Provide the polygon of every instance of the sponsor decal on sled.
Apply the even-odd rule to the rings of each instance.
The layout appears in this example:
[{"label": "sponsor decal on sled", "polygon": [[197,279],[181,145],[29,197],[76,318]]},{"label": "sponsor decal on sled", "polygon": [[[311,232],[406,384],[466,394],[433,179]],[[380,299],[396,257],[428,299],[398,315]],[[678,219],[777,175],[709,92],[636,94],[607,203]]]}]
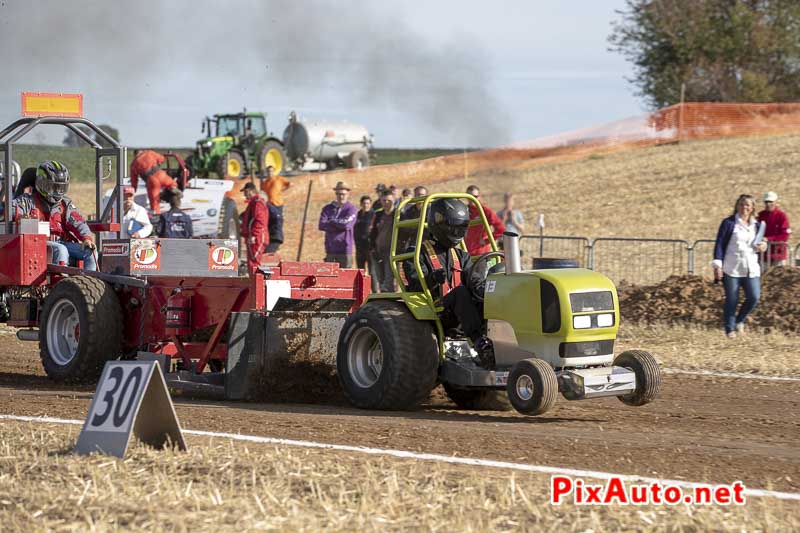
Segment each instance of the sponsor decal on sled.
[{"label": "sponsor decal on sled", "polygon": [[216,271],[236,270],[238,266],[237,261],[236,253],[233,248],[225,246],[210,246],[208,256],[208,266],[209,270]]}]

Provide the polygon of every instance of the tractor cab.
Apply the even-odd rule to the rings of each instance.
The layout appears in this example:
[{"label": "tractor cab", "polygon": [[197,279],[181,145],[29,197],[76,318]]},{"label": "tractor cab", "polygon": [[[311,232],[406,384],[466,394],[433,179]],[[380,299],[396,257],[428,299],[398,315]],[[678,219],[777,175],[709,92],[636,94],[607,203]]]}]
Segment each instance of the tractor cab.
[{"label": "tractor cab", "polygon": [[216,137],[229,136],[244,136],[248,135],[261,136],[267,134],[265,114],[256,113],[240,113],[229,115],[214,115],[213,119],[207,118],[208,124],[208,130],[210,133],[212,121],[216,128]]}]

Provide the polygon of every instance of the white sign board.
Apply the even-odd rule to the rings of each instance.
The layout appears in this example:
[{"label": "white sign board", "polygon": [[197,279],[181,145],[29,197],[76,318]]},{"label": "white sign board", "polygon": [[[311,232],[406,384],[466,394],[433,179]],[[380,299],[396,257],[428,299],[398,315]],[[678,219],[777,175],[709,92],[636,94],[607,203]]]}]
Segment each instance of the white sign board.
[{"label": "white sign board", "polygon": [[132,434],[147,444],[160,448],[164,446],[168,438],[183,451],[186,447],[177,418],[160,366],[154,361],[109,361],[105,365],[75,449],[76,453],[83,454],[97,452],[124,458]]}]

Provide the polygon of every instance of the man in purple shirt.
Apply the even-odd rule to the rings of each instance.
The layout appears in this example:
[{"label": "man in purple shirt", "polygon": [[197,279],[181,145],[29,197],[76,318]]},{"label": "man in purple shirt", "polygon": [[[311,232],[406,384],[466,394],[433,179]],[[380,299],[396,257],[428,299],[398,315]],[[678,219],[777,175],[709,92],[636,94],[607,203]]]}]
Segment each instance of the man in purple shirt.
[{"label": "man in purple shirt", "polygon": [[354,248],[354,240],[353,229],[357,219],[357,208],[348,201],[350,189],[345,182],[339,181],[334,189],[337,198],[322,209],[318,226],[320,230],[325,232],[325,249],[326,253],[325,262],[337,262],[341,268],[353,268],[352,256]]}]

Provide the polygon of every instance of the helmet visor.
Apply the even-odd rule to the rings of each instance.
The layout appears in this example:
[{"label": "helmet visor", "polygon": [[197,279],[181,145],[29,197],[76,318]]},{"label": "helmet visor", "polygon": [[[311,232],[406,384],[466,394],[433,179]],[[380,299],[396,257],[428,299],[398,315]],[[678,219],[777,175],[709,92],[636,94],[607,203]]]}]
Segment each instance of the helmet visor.
[{"label": "helmet visor", "polygon": [[67,193],[68,189],[68,183],[55,183],[48,180],[43,185],[45,192],[49,195],[56,197],[62,196]]}]

